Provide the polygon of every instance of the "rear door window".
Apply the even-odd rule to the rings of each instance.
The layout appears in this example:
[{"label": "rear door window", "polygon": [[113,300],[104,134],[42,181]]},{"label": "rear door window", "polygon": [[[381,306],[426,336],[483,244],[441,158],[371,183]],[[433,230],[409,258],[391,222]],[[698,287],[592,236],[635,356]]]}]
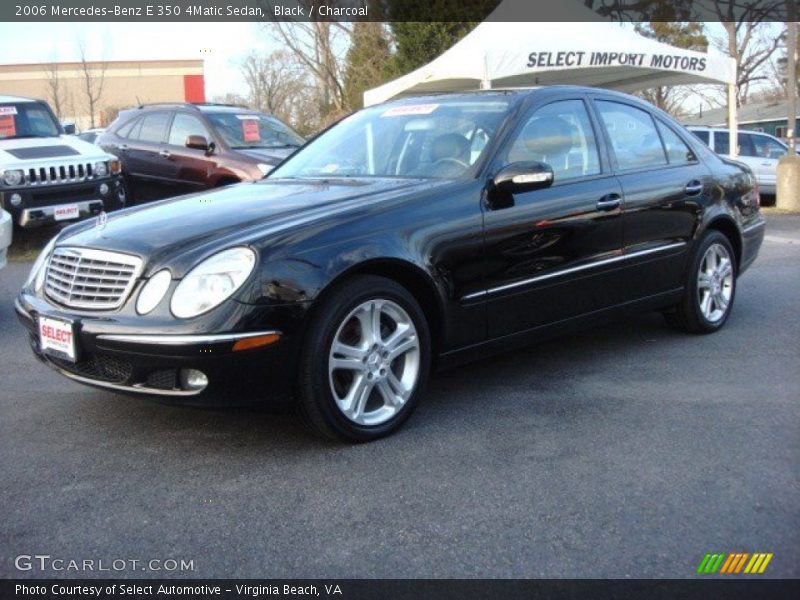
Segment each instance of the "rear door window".
[{"label": "rear door window", "polygon": [[159,112],[143,116],[141,125],[137,133],[136,139],[146,142],[155,143],[159,143],[163,142],[166,136],[166,132],[169,121],[170,114],[166,112]]},{"label": "rear door window", "polygon": [[657,126],[662,138],[667,155],[670,164],[688,164],[696,161],[695,155],[682,139],[669,127],[660,121],[657,121]]},{"label": "rear door window", "polygon": [[649,113],[638,108],[617,102],[601,100],[596,103],[602,120],[607,132],[620,170],[626,170],[667,165],[667,158],[654,122]]},{"label": "rear door window", "polygon": [[[730,134],[726,131],[714,131],[715,151],[719,154],[726,155],[730,155]],[[745,157],[751,157],[756,156],[750,134],[738,133],[738,155]]]}]

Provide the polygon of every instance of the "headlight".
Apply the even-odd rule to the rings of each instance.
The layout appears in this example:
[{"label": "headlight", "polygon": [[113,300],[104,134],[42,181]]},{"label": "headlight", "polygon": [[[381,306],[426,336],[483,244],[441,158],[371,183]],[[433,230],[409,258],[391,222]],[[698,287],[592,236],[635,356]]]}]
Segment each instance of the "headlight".
[{"label": "headlight", "polygon": [[53,237],[40,253],[32,266],[30,273],[23,287],[28,287],[35,282],[34,288],[37,292],[40,291],[43,285],[46,271],[45,264],[56,243],[56,237]]},{"label": "headlight", "polygon": [[190,318],[209,311],[231,296],[246,280],[254,268],[256,257],[253,251],[243,246],[223,251],[205,260],[190,271],[176,288],[171,301],[171,311],[177,318]]},{"label": "headlight", "polygon": [[171,273],[167,270],[161,270],[150,278],[140,292],[137,300],[136,307],[137,313],[143,315],[148,313],[154,309],[160,302],[166,293],[171,282]]},{"label": "headlight", "polygon": [[23,170],[8,170],[3,172],[2,176],[2,180],[5,185],[10,186],[17,186],[21,184],[24,179],[24,175]]},{"label": "headlight", "polygon": [[261,172],[263,176],[265,176],[274,168],[272,167],[274,166],[263,163],[259,163],[258,162],[257,167]]},{"label": "headlight", "polygon": [[97,162],[93,165],[93,169],[95,177],[103,177],[107,176],[108,172],[108,168],[105,162]]}]

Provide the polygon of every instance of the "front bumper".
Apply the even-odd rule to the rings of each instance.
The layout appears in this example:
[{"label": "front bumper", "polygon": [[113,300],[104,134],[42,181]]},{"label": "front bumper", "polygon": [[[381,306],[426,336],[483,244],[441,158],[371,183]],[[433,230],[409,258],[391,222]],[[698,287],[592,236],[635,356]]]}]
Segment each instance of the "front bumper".
[{"label": "front bumper", "polygon": [[[11,214],[14,222],[23,228],[29,229],[62,222],[56,219],[56,208],[77,205],[79,215],[63,222],[71,222],[93,216],[102,211],[112,211],[125,206],[126,197],[122,176],[116,175],[96,180],[42,185],[36,186],[28,185],[17,188],[1,188],[0,193],[0,205]],[[16,205],[10,201],[14,195],[20,196]],[[101,190],[102,185],[108,186],[108,190],[104,195]]]},{"label": "front bumper", "polygon": [[[154,334],[133,333],[127,328],[116,329],[104,315],[76,315],[23,292],[15,301],[15,310],[20,321],[28,330],[31,349],[40,361],[73,381],[120,393],[158,396],[177,403],[211,405],[243,405],[277,397],[284,398],[291,393],[291,379],[287,367],[292,360],[291,343],[273,329],[213,334]],[[38,317],[48,317],[72,321],[78,355],[76,363],[44,353],[39,345]],[[275,333],[279,340],[266,346],[234,352],[236,342]],[[181,372],[189,369],[200,371],[208,378],[208,385],[202,389],[187,388],[182,381]]]}]

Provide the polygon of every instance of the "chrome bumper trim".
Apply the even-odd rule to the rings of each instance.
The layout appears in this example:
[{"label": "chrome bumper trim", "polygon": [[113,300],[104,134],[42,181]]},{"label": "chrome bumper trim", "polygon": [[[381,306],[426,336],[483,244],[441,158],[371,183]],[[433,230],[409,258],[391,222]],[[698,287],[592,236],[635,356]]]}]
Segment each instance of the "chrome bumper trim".
[{"label": "chrome bumper trim", "polygon": [[762,220],[754,224],[748,226],[742,229],[742,233],[745,234],[750,233],[750,232],[760,228],[765,227],[766,223],[766,221]]},{"label": "chrome bumper trim", "polygon": [[582,271],[651,254],[679,248],[686,246],[686,242],[682,241],[611,257],[583,265],[562,269],[523,280],[477,292],[472,293],[462,297],[461,301],[467,301],[499,292],[508,290],[568,274]]},{"label": "chrome bumper trim", "polygon": [[232,342],[240,340],[269,335],[281,335],[280,331],[270,330],[256,332],[240,333],[210,334],[182,335],[126,334],[102,334],[98,336],[98,340],[121,342],[146,345],[160,345],[173,346],[218,343]]}]

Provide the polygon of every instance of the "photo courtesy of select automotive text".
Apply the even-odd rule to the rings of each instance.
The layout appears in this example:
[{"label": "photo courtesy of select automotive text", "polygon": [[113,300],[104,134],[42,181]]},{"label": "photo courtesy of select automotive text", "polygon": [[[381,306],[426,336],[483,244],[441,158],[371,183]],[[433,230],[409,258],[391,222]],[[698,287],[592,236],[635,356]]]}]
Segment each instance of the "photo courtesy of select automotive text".
[{"label": "photo courtesy of select automotive text", "polygon": [[347,600],[778,600],[800,598],[800,69],[799,0],[9,0],[0,4],[0,600],[230,600],[316,597]]}]

